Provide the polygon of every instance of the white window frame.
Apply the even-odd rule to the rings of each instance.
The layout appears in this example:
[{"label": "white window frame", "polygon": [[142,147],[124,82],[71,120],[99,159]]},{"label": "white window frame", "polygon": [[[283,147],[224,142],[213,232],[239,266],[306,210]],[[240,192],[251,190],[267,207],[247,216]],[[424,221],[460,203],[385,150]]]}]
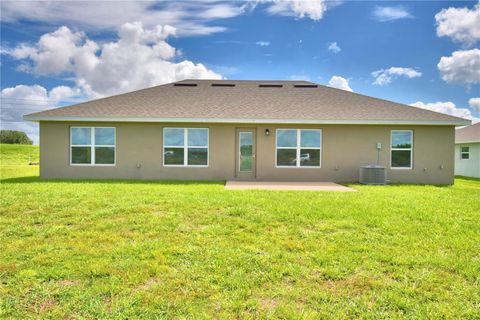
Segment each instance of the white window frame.
[{"label": "white window frame", "polygon": [[[413,163],[414,136],[414,134],[413,130],[391,130],[390,139],[390,169],[397,170],[412,170],[414,166]],[[409,148],[394,148],[392,147],[393,143],[393,133],[396,132],[410,132],[411,134],[411,147]],[[392,157],[393,151],[410,151],[410,166],[408,167],[393,167],[392,164]]]},{"label": "white window frame", "polygon": [[[83,126],[71,126],[70,129],[70,166],[116,166],[116,154],[117,156],[116,147],[116,127],[105,127]],[[107,147],[114,148],[114,164],[95,164],[95,147]],[[95,145],[95,129],[114,129],[114,145]],[[86,128],[90,129],[91,133],[91,140],[89,145],[73,145],[72,142],[73,135],[72,134],[72,130],[77,128]],[[91,151],[91,159],[90,163],[72,163],[72,147],[90,147]]]},{"label": "white window frame", "polygon": [[[292,168],[320,169],[322,166],[322,156],[323,134],[322,129],[308,129],[286,128],[277,128],[275,134],[275,168],[289,168],[294,169]],[[316,149],[320,150],[320,161],[319,166],[300,166],[301,149]],[[297,136],[296,147],[278,147],[278,131],[282,130],[293,130],[297,132]],[[286,166],[277,164],[277,150],[284,149],[296,150],[296,166]],[[301,131],[318,131],[320,134],[320,147],[307,147],[301,148]]]},{"label": "white window frame", "polygon": [[[468,146],[460,146],[460,160],[466,161],[470,160],[470,147]],[[468,151],[464,152],[463,150],[462,152],[462,148],[468,148]],[[468,155],[468,158],[463,158],[463,155],[466,154]]]},{"label": "white window frame", "polygon": [[[209,128],[205,128],[191,127],[187,128],[183,127],[164,127],[162,134],[162,146],[163,144],[162,151],[163,149],[162,156],[162,162],[164,167],[185,167],[200,168],[204,168],[209,167],[209,155],[210,157],[209,142],[210,136],[209,132]],[[207,149],[207,165],[188,165],[188,148],[203,148]],[[207,146],[188,146],[188,129],[202,129],[207,130]],[[173,146],[165,145],[165,129],[183,129],[184,139],[184,146]],[[165,148],[184,148],[184,164],[165,164]]]}]

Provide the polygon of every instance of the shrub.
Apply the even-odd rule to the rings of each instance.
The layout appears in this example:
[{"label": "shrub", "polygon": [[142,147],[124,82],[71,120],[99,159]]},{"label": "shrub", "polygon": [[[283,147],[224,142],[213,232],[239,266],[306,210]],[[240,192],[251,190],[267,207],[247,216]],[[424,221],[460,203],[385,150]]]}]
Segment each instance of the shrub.
[{"label": "shrub", "polygon": [[33,144],[33,141],[28,137],[26,133],[20,131],[10,130],[0,130],[0,143],[11,144],[29,144],[29,145]]}]

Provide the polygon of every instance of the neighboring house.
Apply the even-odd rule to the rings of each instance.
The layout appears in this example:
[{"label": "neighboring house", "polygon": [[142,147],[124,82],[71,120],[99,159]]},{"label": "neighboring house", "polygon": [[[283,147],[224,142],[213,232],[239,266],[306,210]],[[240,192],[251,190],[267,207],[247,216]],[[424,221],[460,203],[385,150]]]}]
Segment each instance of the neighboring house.
[{"label": "neighboring house", "polygon": [[69,106],[26,115],[23,119],[40,122],[40,174],[42,178],[93,178],[227,180],[234,179],[301,181],[359,181],[359,166],[377,163],[377,144],[381,144],[378,164],[386,166],[388,179],[393,182],[452,184],[454,176],[454,145],[455,127],[471,124],[468,120],[303,81],[239,81],[217,80],[185,80],[177,82]]},{"label": "neighboring house", "polygon": [[456,130],[455,135],[455,175],[480,178],[480,121],[479,123]]}]

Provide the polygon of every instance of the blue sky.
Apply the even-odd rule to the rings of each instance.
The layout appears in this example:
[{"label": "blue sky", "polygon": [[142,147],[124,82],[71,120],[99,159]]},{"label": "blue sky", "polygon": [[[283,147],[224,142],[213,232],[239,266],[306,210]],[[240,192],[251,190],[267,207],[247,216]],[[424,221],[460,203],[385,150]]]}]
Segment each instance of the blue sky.
[{"label": "blue sky", "polygon": [[1,50],[2,128],[25,130],[37,141],[37,125],[21,121],[22,114],[187,78],[268,79],[303,79],[360,93],[477,120],[480,116],[480,6],[477,1],[380,2],[307,0],[215,2],[208,1],[158,2],[42,2],[38,3],[2,1]]}]

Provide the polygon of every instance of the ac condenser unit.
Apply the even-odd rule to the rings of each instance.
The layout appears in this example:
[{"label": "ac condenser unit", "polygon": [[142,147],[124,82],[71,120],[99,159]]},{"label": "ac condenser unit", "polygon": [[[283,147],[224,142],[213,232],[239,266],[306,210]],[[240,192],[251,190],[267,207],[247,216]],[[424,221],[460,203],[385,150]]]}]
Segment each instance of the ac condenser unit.
[{"label": "ac condenser unit", "polygon": [[382,185],[386,184],[387,180],[386,171],[386,167],[378,165],[368,165],[366,166],[362,166],[360,167],[359,178],[359,182],[363,184],[376,185]]}]

